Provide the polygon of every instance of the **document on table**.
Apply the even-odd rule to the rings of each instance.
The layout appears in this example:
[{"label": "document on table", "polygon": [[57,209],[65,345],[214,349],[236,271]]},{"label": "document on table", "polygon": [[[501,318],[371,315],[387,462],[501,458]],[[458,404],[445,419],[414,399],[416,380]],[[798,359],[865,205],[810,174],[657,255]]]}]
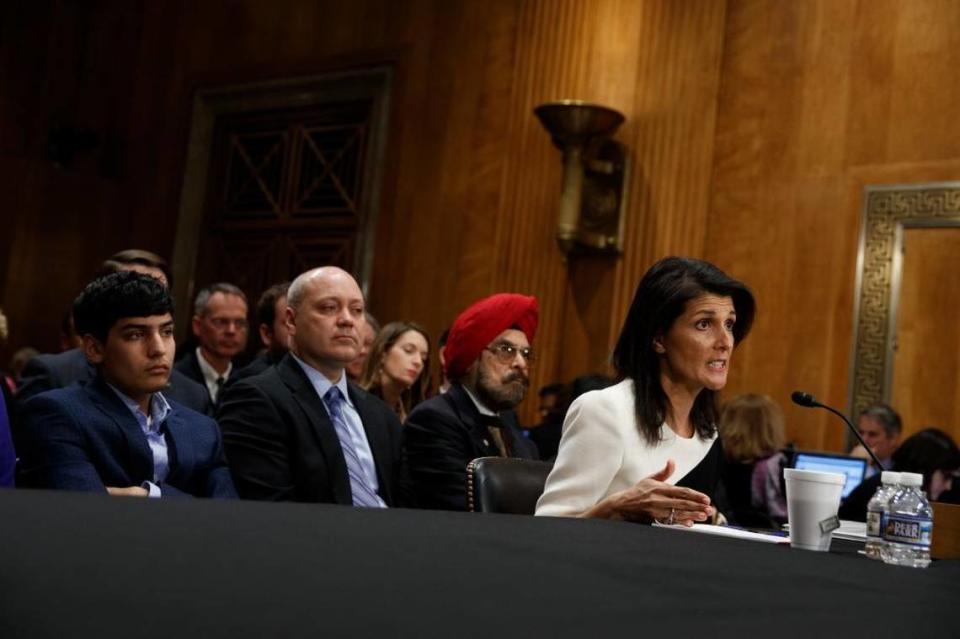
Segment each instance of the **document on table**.
[{"label": "document on table", "polygon": [[685,531],[747,540],[757,542],[779,544],[789,544],[790,540],[788,536],[778,534],[754,532],[739,528],[728,526],[722,526],[703,524],[695,524],[691,527],[687,527],[682,525],[670,525],[655,523],[652,526]]}]

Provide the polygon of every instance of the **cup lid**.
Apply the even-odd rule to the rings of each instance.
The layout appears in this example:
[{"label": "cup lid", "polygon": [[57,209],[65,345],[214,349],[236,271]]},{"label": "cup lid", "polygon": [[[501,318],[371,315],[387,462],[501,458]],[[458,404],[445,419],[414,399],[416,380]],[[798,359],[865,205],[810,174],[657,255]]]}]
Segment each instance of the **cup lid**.
[{"label": "cup lid", "polygon": [[792,481],[803,481],[832,484],[845,484],[846,480],[846,475],[837,473],[833,473],[800,469],[785,468],[784,473],[785,479]]}]

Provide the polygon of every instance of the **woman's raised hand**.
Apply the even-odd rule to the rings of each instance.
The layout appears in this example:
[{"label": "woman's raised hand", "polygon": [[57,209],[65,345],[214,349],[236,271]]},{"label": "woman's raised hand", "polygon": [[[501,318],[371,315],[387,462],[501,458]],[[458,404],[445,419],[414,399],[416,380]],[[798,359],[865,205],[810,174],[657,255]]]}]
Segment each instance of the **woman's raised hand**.
[{"label": "woman's raised hand", "polygon": [[641,480],[631,487],[610,495],[582,516],[637,521],[648,523],[654,521],[662,523],[690,526],[697,522],[707,521],[716,511],[710,504],[709,496],[689,488],[674,486],[665,482],[674,472],[675,464],[669,459],[663,469]]}]

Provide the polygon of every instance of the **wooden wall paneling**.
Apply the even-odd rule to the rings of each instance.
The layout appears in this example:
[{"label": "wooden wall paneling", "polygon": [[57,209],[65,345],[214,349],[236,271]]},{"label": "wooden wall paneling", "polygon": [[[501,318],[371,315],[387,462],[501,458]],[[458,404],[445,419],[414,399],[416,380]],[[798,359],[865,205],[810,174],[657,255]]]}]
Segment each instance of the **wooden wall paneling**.
[{"label": "wooden wall paneling", "polygon": [[955,321],[956,311],[960,306],[960,281],[955,274],[960,250],[960,228],[906,228],[903,234],[903,264],[896,324],[896,352],[894,356],[891,405],[895,406],[903,421],[903,438],[926,427],[935,426],[951,434],[955,441],[960,440],[960,347],[960,325]]},{"label": "wooden wall paneling", "polygon": [[536,391],[540,386],[555,381],[569,381],[560,378],[560,369],[565,352],[581,349],[582,340],[575,346],[567,342],[563,327],[570,319],[566,303],[566,265],[554,239],[560,188],[561,155],[532,112],[534,107],[544,102],[567,98],[597,101],[594,96],[585,95],[585,70],[583,64],[591,33],[587,2],[525,2],[518,27],[516,65],[511,70],[516,84],[510,107],[511,122],[507,155],[508,167],[502,178],[503,201],[499,226],[496,287],[500,290],[536,295],[540,306],[540,324],[535,344],[541,359],[531,372],[531,390],[521,412],[521,421],[535,423]]},{"label": "wooden wall paneling", "polygon": [[[309,75],[359,65],[392,63],[396,71],[371,306],[385,320],[408,316],[425,322],[435,337],[464,305],[497,289],[536,293],[545,311],[537,346],[544,356],[532,386],[585,372],[611,347],[640,276],[656,258],[671,252],[705,256],[755,287],[760,304],[759,324],[734,361],[728,392],[765,391],[784,403],[792,437],[806,447],[839,449],[845,444],[833,417],[791,407],[785,398],[801,384],[830,403],[844,405],[849,370],[860,184],[917,177],[926,181],[958,179],[960,123],[957,119],[960,5],[949,0],[821,0],[637,1],[619,0],[480,2],[287,0],[278,5],[252,1],[231,3],[23,3],[1,10],[37,37],[0,41],[3,79],[40,78],[0,90],[1,166],[14,168],[2,176],[18,206],[7,241],[2,303],[17,315],[42,315],[16,338],[42,347],[54,340],[59,309],[107,252],[136,245],[168,255],[173,244],[193,90],[204,87]],[[557,97],[578,97],[611,105],[629,118],[617,137],[631,150],[625,252],[621,258],[564,264],[552,238],[559,187],[561,157],[530,112],[534,105]],[[43,160],[46,133],[55,113],[88,117],[118,140],[117,174],[104,176],[99,156],[69,172],[56,171]],[[110,228],[107,240],[87,228]]]},{"label": "wooden wall paneling", "polygon": [[811,1],[791,3],[730,0],[728,12],[706,251],[707,257],[754,287],[760,307],[757,326],[735,362],[726,395],[750,391],[770,393],[786,410],[788,434],[800,447],[839,450],[846,447],[846,434],[834,416],[790,405],[789,393],[798,387],[813,393],[823,401],[839,407],[846,406],[851,356],[855,270],[863,184],[957,179],[955,171],[960,123],[946,114],[945,99],[956,102],[958,57],[955,28],[958,6],[934,0],[865,3]]},{"label": "wooden wall paneling", "polygon": [[561,99],[579,99],[625,110],[633,91],[629,84],[612,80],[630,69],[635,58],[637,23],[636,3],[524,2],[517,38],[516,66],[512,71],[516,84],[510,107],[511,122],[498,237],[497,289],[537,295],[542,317],[535,345],[541,357],[531,374],[531,394],[520,415],[528,424],[536,421],[536,389],[553,381],[570,381],[574,376],[603,368],[603,357],[590,357],[592,351],[606,350],[606,327],[614,258],[572,258],[568,264],[554,241],[560,188],[561,154],[531,111],[540,103]]},{"label": "wooden wall paneling", "polygon": [[636,91],[632,111],[634,124],[624,140],[634,150],[629,193],[629,215],[626,221],[624,255],[616,274],[613,303],[609,319],[608,346],[612,347],[641,276],[657,258],[672,254],[702,255],[706,224],[706,210],[712,163],[715,109],[719,85],[725,11],[725,2],[674,3],[668,2],[643,3],[638,40],[645,45],[639,50],[634,80]]},{"label": "wooden wall paneling", "polygon": [[496,234],[512,76],[507,72],[513,64],[516,9],[507,3],[445,3],[436,19],[446,25],[414,50],[408,61],[409,86],[403,88],[404,97],[401,142],[394,141],[398,167],[396,204],[376,256],[377,278],[371,296],[379,313],[389,313],[391,319],[404,317],[425,323],[434,341],[465,306],[495,291],[492,278],[496,267]]},{"label": "wooden wall paneling", "polygon": [[960,122],[957,117],[957,104],[960,99],[960,31],[956,28],[960,21],[960,3],[943,0],[924,0],[900,4],[896,22],[888,26],[897,34],[893,45],[896,55],[889,82],[890,119],[886,134],[891,155],[887,161],[918,162],[954,159],[960,155]]},{"label": "wooden wall paneling", "polygon": [[834,416],[793,406],[788,399],[791,391],[798,388],[812,392],[827,403],[843,406],[847,373],[831,358],[838,348],[848,358],[851,298],[856,236],[856,211],[839,214],[845,185],[837,176],[844,159],[843,141],[846,106],[851,28],[851,5],[843,3],[793,3],[789,5],[731,3],[724,68],[724,89],[720,98],[714,180],[707,256],[754,288],[759,307],[756,329],[740,352],[725,396],[748,391],[769,393],[786,411],[789,437],[803,448],[838,448],[846,437]]}]

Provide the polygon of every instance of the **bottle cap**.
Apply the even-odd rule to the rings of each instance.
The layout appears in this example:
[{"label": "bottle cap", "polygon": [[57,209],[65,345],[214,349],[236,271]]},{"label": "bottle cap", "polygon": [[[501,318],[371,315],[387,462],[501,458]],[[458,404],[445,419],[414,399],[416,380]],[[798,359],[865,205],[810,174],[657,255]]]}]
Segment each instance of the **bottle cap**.
[{"label": "bottle cap", "polygon": [[881,475],[881,480],[882,484],[887,485],[895,485],[901,483],[901,473],[894,471],[883,471]]},{"label": "bottle cap", "polygon": [[916,473],[905,473],[901,473],[900,482],[903,485],[911,487],[918,487],[922,486],[923,480],[923,475]]}]

